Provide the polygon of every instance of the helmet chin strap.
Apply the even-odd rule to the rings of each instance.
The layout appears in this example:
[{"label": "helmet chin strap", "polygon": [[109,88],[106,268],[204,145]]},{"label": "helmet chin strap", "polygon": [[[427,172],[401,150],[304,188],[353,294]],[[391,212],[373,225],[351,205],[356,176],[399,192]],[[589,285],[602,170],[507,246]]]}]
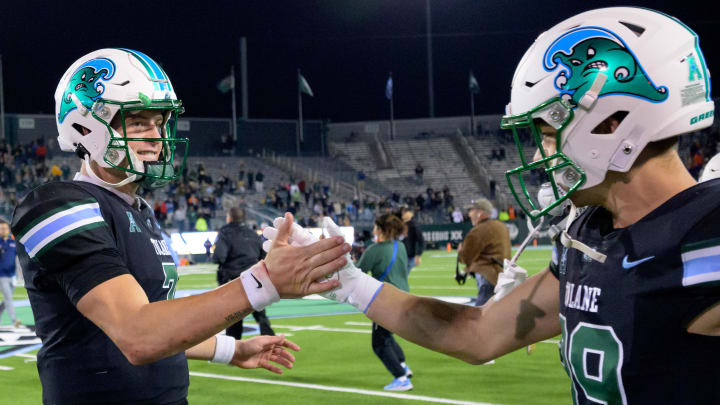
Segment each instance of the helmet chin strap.
[{"label": "helmet chin strap", "polygon": [[83,160],[83,165],[88,175],[96,181],[105,186],[114,188],[118,188],[125,185],[130,183],[136,180],[137,176],[136,174],[132,174],[125,179],[117,183],[110,183],[103,180],[96,175],[93,170],[90,163],[91,159],[89,154],[86,154]]},{"label": "helmet chin strap", "polygon": [[566,220],[566,225],[560,236],[560,240],[562,245],[568,248],[571,248],[579,250],[597,262],[604,263],[607,258],[606,255],[599,252],[585,244],[577,240],[571,238],[568,232],[569,228],[576,216],[576,206],[570,201],[570,212]]}]

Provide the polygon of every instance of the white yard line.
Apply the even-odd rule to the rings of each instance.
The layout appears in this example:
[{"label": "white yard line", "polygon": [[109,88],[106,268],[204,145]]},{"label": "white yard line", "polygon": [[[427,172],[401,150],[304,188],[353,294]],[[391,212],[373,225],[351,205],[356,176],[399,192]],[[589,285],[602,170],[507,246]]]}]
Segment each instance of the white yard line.
[{"label": "white yard line", "polygon": [[474,402],[435,397],[377,391],[313,384],[300,383],[272,380],[221,375],[208,373],[190,372],[190,376],[254,383],[267,384],[310,389],[374,396],[421,401],[437,403],[464,405],[494,405],[489,403]]},{"label": "white yard line", "polygon": [[5,366],[0,366],[0,370],[5,371],[10,371],[15,369],[13,367]]},{"label": "white yard line", "polygon": [[344,323],[347,325],[356,326],[372,326],[372,323],[370,322],[355,322],[349,321]]}]

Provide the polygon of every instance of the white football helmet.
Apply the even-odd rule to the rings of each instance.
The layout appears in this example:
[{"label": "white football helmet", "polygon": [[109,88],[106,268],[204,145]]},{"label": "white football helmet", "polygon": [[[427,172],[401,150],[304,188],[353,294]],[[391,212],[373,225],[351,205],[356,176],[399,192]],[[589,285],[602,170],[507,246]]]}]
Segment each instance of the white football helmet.
[{"label": "white football helmet", "polygon": [[[55,93],[56,117],[59,135],[57,139],[62,150],[77,153],[83,160],[90,175],[108,186],[118,187],[131,182],[140,182],[144,188],[158,188],[178,178],[186,161],[188,140],[175,138],[177,118],[184,110],[167,75],[157,63],[141,52],[125,49],[102,49],[90,53],[77,60],[65,73],[59,83]],[[126,137],[125,116],[134,112],[147,109],[161,111],[164,118],[162,129],[162,152],[158,162],[142,162],[129,146],[128,141],[143,140]],[[118,183],[107,183],[99,179],[90,166],[90,160],[97,162],[101,167],[121,169],[127,173],[127,178]],[[181,163],[175,167],[175,152],[180,141],[185,144]],[[118,114],[122,129],[121,134],[109,125]]]},{"label": "white football helmet", "polygon": [[[673,17],[649,9],[625,7],[592,10],[569,18],[539,36],[519,63],[512,82],[511,99],[501,123],[501,128],[511,130],[521,155],[522,166],[507,172],[506,176],[512,192],[525,212],[533,218],[546,214],[577,190],[596,186],[603,181],[608,170],[627,172],[648,143],[708,127],[713,123],[714,107],[710,94],[710,77],[697,36],[691,29]],[[533,169],[543,170],[548,174],[557,202],[546,207],[539,207],[526,188],[523,174]],[[548,156],[541,146],[542,135],[539,127],[541,123],[556,128],[556,152]],[[529,163],[522,154],[523,142],[530,140],[540,151],[543,159]],[[564,196],[558,192],[558,185],[568,191]],[[620,124],[610,126],[611,118]]]},{"label": "white football helmet", "polygon": [[707,163],[699,179],[699,182],[702,182],[718,178],[720,178],[720,154],[717,154],[711,158]]}]

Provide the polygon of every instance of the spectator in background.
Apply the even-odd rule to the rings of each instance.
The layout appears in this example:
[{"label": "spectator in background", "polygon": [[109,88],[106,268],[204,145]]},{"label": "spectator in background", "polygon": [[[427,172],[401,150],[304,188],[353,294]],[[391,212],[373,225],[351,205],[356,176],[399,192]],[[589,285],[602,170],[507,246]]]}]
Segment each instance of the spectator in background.
[{"label": "spectator in background", "polygon": [[247,190],[250,192],[254,191],[254,185],[255,177],[253,172],[252,171],[248,171],[247,174]]},{"label": "spectator in background", "polygon": [[492,297],[499,273],[503,270],[503,259],[510,259],[511,247],[508,228],[502,223],[489,217],[493,207],[489,200],[483,198],[472,202],[468,207],[468,215],[474,227],[468,233],[458,249],[458,260],[466,266],[466,272],[474,274],[478,288],[478,295],[474,305],[482,306]]},{"label": "spectator in background", "polygon": [[365,184],[366,176],[363,170],[359,170],[357,173],[357,190],[359,194],[364,190]]},{"label": "spectator in background", "polygon": [[187,206],[183,204],[179,204],[179,205],[173,214],[172,219],[174,226],[179,230],[177,231],[181,233],[185,231],[186,220],[187,210]]},{"label": "spectator in background", "polygon": [[[237,278],[246,270],[265,257],[265,253],[262,248],[262,240],[259,235],[245,224],[246,213],[244,209],[237,207],[232,207],[228,212],[226,219],[227,224],[220,229],[215,244],[215,248],[212,261],[218,264],[217,280],[219,285],[225,284]],[[275,335],[264,309],[251,313],[258,324],[262,335]],[[242,338],[243,328],[243,319],[226,328],[226,334],[238,340]]]},{"label": "spectator in background", "polygon": [[417,162],[415,169],[416,182],[418,185],[423,184],[423,179],[424,169],[420,162]]},{"label": "spectator in background", "polygon": [[59,166],[56,164],[54,164],[51,169],[51,177],[53,181],[57,181],[61,180],[63,173]]},{"label": "spectator in background", "polygon": [[41,163],[44,163],[47,155],[47,148],[44,143],[44,139],[39,139],[35,151],[36,160]]},{"label": "spectator in background", "polygon": [[489,182],[490,192],[490,199],[494,200],[496,196],[496,188],[497,184],[495,180],[491,179]]},{"label": "spectator in background", "polygon": [[255,175],[255,188],[257,192],[262,193],[264,184],[263,182],[264,180],[264,174],[260,171],[258,171]]},{"label": "spectator in background", "polygon": [[459,223],[463,222],[464,218],[462,212],[459,207],[455,207],[452,213],[452,217],[453,223]]},{"label": "spectator in background", "polygon": [[[213,245],[209,238],[204,242],[204,246],[206,250],[206,262],[210,262],[211,260],[212,255],[211,253],[211,249]],[[202,216],[201,218],[198,219],[202,219]]]},{"label": "spectator in background", "polygon": [[409,274],[412,268],[421,264],[421,258],[424,248],[424,239],[421,231],[413,219],[415,213],[410,209],[404,206],[400,212],[399,216],[402,220],[406,228],[406,234],[403,240],[408,258],[407,263],[407,273]]},{"label": "spectator in background", "polygon": [[4,218],[0,218],[0,292],[2,296],[2,301],[0,304],[0,320],[1,322],[3,309],[7,309],[11,324],[16,327],[22,326],[17,317],[13,301],[14,280],[16,276],[16,243],[10,233],[10,227],[8,222]]},{"label": "spectator in background", "polygon": [[[406,232],[405,225],[399,218],[391,214],[385,214],[378,217],[374,223],[373,233],[378,242],[366,248],[356,266],[380,281],[384,281],[404,291],[409,291],[407,267],[408,259],[404,244],[397,240]],[[372,328],[372,349],[395,379],[383,389],[393,391],[406,391],[413,388],[411,381],[412,373],[405,362],[404,352],[395,340],[392,333],[373,321]]]},{"label": "spectator in background", "polygon": [[195,231],[200,232],[204,232],[208,230],[208,226],[207,221],[204,216],[205,215],[200,215],[200,213],[199,212],[195,221]]}]

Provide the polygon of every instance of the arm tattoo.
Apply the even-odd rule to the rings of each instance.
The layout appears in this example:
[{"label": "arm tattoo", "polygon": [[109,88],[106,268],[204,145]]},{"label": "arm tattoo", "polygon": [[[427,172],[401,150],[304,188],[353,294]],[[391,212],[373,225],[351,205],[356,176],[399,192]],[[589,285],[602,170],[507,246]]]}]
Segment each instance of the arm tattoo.
[{"label": "arm tattoo", "polygon": [[234,323],[239,321],[243,319],[244,317],[243,311],[239,311],[225,317],[225,319],[226,321]]}]

